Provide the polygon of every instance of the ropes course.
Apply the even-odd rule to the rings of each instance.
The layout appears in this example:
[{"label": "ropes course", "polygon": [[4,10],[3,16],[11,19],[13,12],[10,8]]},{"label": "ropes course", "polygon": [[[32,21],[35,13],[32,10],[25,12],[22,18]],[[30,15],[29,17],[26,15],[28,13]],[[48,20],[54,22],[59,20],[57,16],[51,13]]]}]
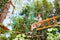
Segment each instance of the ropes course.
[{"label": "ropes course", "polygon": [[[34,25],[35,25],[37,30],[42,30],[46,28],[50,28],[50,27],[59,25],[60,23],[60,15],[56,16],[55,16],[51,18],[48,18],[44,20],[41,22],[35,22]],[[41,24],[41,26],[39,28],[38,25]],[[52,24],[51,22],[52,20]]]}]

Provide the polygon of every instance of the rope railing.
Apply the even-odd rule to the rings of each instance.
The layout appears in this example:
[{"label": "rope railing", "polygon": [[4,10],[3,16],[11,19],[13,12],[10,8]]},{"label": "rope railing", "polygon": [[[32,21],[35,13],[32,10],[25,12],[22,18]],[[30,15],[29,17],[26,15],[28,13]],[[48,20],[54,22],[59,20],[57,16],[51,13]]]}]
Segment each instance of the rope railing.
[{"label": "rope railing", "polygon": [[[60,15],[56,16],[55,16],[51,18],[46,18],[48,19],[41,21],[43,22],[36,22],[34,23],[36,27],[37,30],[42,30],[46,28],[48,28],[54,26],[58,23],[57,20],[58,19],[60,19]],[[42,24],[40,26],[42,27],[38,27],[38,24]],[[53,24],[50,23],[51,19],[52,21]],[[46,24],[47,24],[47,25],[46,26]]]}]

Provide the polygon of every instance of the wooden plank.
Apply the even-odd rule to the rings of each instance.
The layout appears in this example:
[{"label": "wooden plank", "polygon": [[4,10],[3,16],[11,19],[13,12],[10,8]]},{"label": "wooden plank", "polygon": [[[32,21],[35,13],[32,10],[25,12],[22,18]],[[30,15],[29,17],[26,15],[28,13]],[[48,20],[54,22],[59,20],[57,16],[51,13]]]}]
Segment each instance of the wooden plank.
[{"label": "wooden plank", "polygon": [[0,25],[1,28],[5,30],[10,30],[8,28],[3,25],[3,26]]}]

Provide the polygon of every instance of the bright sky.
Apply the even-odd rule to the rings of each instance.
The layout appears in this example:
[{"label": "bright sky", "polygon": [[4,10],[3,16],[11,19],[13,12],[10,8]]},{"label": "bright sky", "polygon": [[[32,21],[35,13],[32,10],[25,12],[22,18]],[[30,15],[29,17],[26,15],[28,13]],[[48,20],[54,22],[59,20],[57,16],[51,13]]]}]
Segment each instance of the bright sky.
[{"label": "bright sky", "polygon": [[55,0],[48,0],[49,2],[53,2]]},{"label": "bright sky", "polygon": [[[10,12],[7,14],[6,18],[3,22],[4,25],[7,26],[7,24],[11,22],[12,21],[8,18],[14,16],[10,13],[12,13],[12,8],[13,10],[12,5],[9,9]],[[16,8],[14,12],[14,15],[19,15],[15,13],[19,13],[19,8],[20,10],[19,5],[21,4],[16,4],[16,6],[15,4]],[[25,1],[22,0],[21,3],[26,3],[28,1],[24,0]],[[55,0],[48,0],[49,2],[53,2]],[[13,29],[9,26],[7,27],[11,30]],[[15,0],[12,1],[14,2]]]}]

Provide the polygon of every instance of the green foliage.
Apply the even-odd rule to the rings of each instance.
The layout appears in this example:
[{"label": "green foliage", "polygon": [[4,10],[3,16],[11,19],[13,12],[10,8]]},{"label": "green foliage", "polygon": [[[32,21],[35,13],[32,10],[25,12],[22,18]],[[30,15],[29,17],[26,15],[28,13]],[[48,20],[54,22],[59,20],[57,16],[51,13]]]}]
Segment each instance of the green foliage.
[{"label": "green foliage", "polygon": [[17,35],[15,39],[12,40],[25,40],[24,36],[25,37],[27,36],[24,34],[20,34],[18,35]]},{"label": "green foliage", "polygon": [[53,35],[52,33],[48,33],[48,35],[47,40],[60,40],[60,34],[57,34]]},{"label": "green foliage", "polygon": [[56,28],[50,28],[46,30],[48,31],[47,33],[48,37],[47,35],[47,40],[60,40],[60,33],[58,31],[58,27]]},{"label": "green foliage", "polygon": [[56,9],[60,7],[59,6],[58,0],[55,0],[54,3]]},{"label": "green foliage", "polygon": [[13,25],[12,23],[13,29],[14,31],[18,31],[22,33],[25,33],[25,28],[24,19],[20,17],[16,18],[17,17],[13,17],[12,22],[13,20]]},{"label": "green foliage", "polygon": [[0,34],[4,34],[5,33],[9,31],[7,30],[5,30],[0,27]]},{"label": "green foliage", "polygon": [[52,3],[47,1],[48,0],[43,0],[42,3],[42,4],[44,8],[44,10],[48,11],[52,10]]},{"label": "green foliage", "polygon": [[42,2],[40,1],[34,1],[34,3],[32,3],[32,6],[34,6],[34,12],[41,12],[42,10]]},{"label": "green foliage", "polygon": [[10,31],[10,35],[9,40],[13,40],[17,35],[15,31]]},{"label": "green foliage", "polygon": [[30,11],[29,10],[30,8],[26,3],[20,10],[22,14],[26,14],[24,15],[28,16]]},{"label": "green foliage", "polygon": [[60,2],[59,0],[54,0],[54,6],[56,10],[55,13],[59,14],[60,12],[60,6],[59,2]]},{"label": "green foliage", "polygon": [[4,36],[0,36],[0,40],[7,40],[9,39]]},{"label": "green foliage", "polygon": [[43,9],[42,8],[43,12],[42,11],[43,15],[42,13],[43,19],[49,18],[48,17],[47,13],[48,14],[52,14],[50,13],[54,11],[52,11],[53,9],[52,3],[47,1],[48,0],[43,0],[42,3],[43,7],[42,5]]}]

